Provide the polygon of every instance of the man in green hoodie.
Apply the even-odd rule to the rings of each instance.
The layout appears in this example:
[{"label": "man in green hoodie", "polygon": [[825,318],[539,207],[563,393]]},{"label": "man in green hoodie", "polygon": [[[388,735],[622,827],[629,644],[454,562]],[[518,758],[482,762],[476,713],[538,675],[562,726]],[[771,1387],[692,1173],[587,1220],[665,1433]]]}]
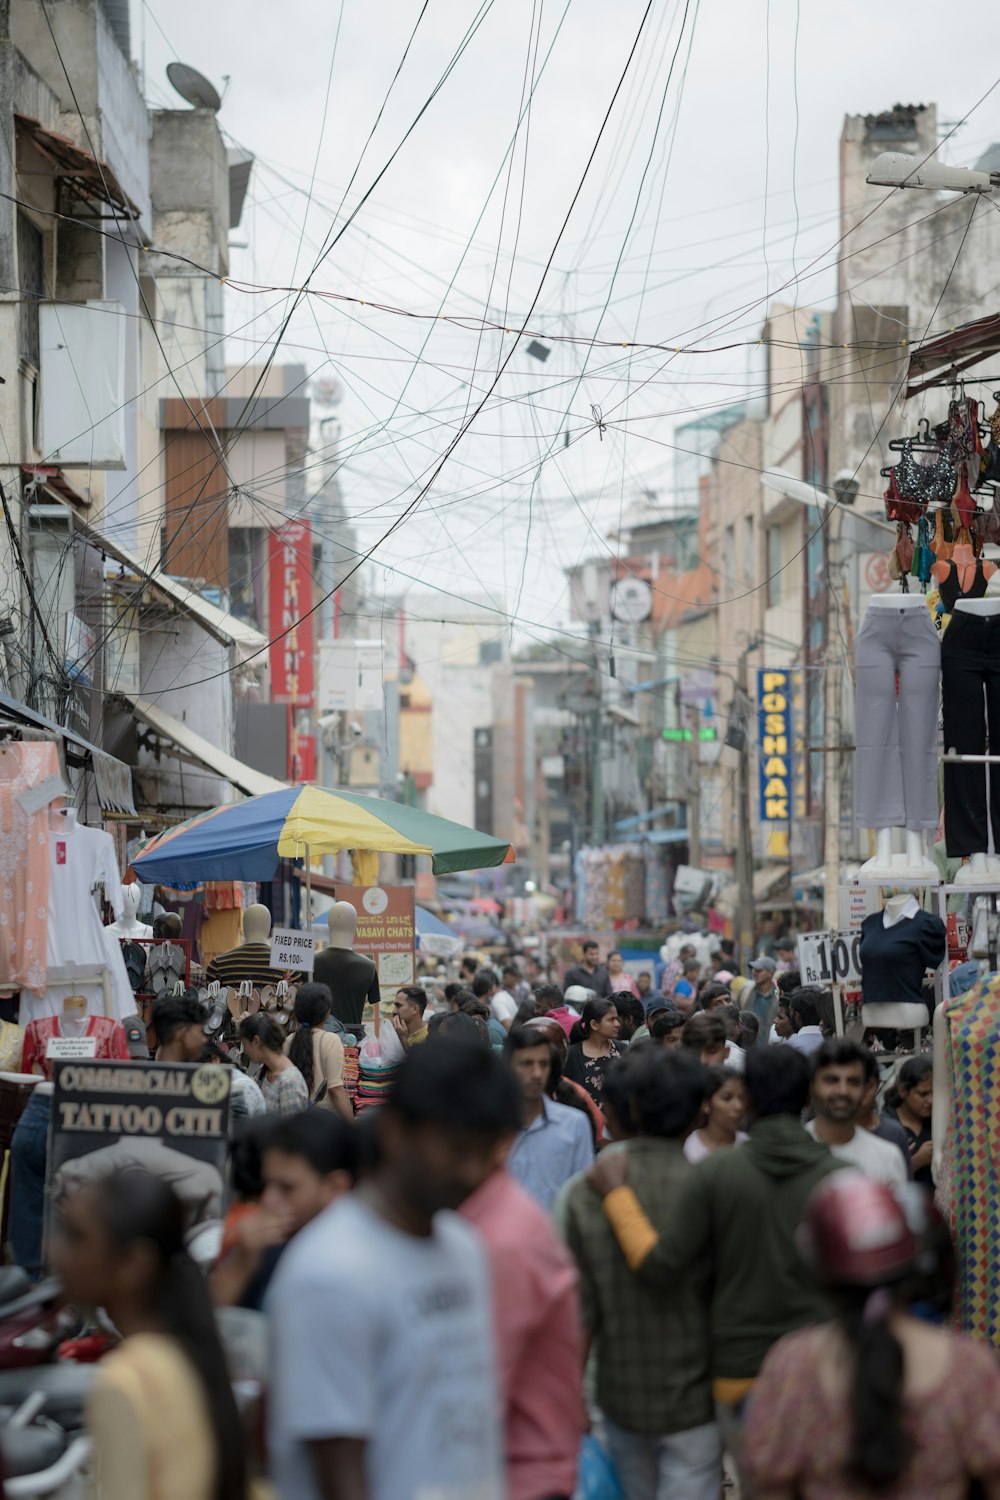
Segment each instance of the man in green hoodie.
[{"label": "man in green hoodie", "polygon": [[603,1153],[588,1173],[632,1272],[649,1285],[673,1284],[683,1272],[710,1264],[709,1310],[713,1388],[718,1418],[729,1454],[740,1468],[739,1438],[747,1396],[769,1348],[784,1334],[830,1316],[826,1299],[798,1253],[796,1235],[806,1201],[818,1182],[842,1164],[801,1126],[801,1115],[809,1100],[810,1074],[806,1058],[789,1048],[765,1047],[747,1053],[745,1079],[752,1123],[747,1145],[716,1152],[695,1168],[686,1179],[668,1233],[659,1235],[644,1211],[640,1195],[627,1186],[628,1156]]}]

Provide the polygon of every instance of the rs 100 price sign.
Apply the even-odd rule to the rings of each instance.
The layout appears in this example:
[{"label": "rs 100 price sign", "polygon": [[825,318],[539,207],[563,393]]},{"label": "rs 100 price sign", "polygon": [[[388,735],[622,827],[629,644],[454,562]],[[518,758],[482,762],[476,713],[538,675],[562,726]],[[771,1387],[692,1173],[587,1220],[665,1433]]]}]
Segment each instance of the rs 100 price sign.
[{"label": "rs 100 price sign", "polygon": [[850,989],[860,988],[861,982],[860,951],[861,934],[858,930],[808,932],[797,939],[799,967],[803,985],[840,985]]}]

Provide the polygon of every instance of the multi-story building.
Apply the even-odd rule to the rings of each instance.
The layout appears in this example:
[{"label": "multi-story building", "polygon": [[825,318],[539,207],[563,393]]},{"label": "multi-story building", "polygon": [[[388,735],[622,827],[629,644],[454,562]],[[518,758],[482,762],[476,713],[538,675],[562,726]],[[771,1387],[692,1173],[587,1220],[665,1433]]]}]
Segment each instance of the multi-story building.
[{"label": "multi-story building", "polygon": [[[3,517],[0,526],[0,671],[4,717],[23,722],[44,719],[73,746],[69,765],[96,773],[78,785],[77,795],[149,829],[162,819],[282,783],[289,772],[287,739],[270,775],[234,755],[239,711],[269,702],[273,614],[268,588],[274,553],[269,534],[297,519],[305,505],[304,471],[309,412],[302,370],[225,370],[222,286],[229,269],[229,232],[239,221],[251,162],[227,149],[211,109],[148,110],[131,57],[128,4],[110,0],[15,0],[0,9],[0,121],[8,149],[0,154],[0,251],[6,267],[0,310]],[[307,554],[295,602],[312,604],[312,558]],[[298,687],[280,708],[286,721],[297,706]],[[114,780],[118,805],[101,785]]]}]

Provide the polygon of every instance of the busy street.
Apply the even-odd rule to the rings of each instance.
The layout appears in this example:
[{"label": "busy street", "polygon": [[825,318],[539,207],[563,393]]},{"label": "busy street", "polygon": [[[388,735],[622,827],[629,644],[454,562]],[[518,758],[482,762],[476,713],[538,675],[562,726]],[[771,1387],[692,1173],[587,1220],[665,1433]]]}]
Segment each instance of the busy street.
[{"label": "busy street", "polygon": [[967,52],[932,0],[557,0],[212,0],[0,0],[0,1459],[0,1500],[1000,1500],[1000,201],[1000,19],[976,16]]}]

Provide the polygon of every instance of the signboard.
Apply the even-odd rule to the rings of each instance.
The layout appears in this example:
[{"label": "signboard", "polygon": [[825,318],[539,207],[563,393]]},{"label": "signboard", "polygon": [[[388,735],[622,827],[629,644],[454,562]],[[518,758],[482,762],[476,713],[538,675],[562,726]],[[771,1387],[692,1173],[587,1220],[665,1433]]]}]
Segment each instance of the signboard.
[{"label": "signboard", "polygon": [[473,821],[475,829],[492,835],[494,823],[493,783],[493,729],[488,727],[474,729],[473,740],[473,761],[474,795]]},{"label": "signboard", "polygon": [[275,928],[271,936],[271,967],[284,971],[312,973],[314,968],[315,950],[313,934],[309,931]]},{"label": "signboard", "polygon": [[85,1060],[56,1062],[52,1111],[49,1128],[46,1196],[49,1214],[65,1194],[105,1174],[130,1168],[143,1169],[168,1181],[184,1204],[189,1226],[222,1217],[228,1146],[230,1073],[226,1067],[192,1064],[126,1063]]},{"label": "signboard", "polygon": [[96,1057],[97,1037],[70,1037],[56,1036],[48,1038],[45,1055],[47,1060],[70,1060]]},{"label": "signboard", "polygon": [[367,712],[381,712],[384,707],[384,649],[381,640],[335,640],[321,642],[319,648],[319,710],[323,713],[336,711]]},{"label": "signboard", "polygon": [[312,541],[310,524],[299,521],[289,521],[274,530],[269,535],[269,602],[271,702],[312,708],[314,698],[313,617],[304,618],[312,606]]},{"label": "signboard", "polygon": [[288,772],[287,779],[295,785],[313,782],[316,778],[316,737],[308,733],[301,733],[293,727],[290,732],[289,743]]},{"label": "signboard", "polygon": [[847,885],[839,887],[839,898],[840,920],[842,928],[859,930],[866,917],[880,908],[879,893],[876,888]]},{"label": "signboard", "polygon": [[415,930],[414,891],[412,886],[350,886],[337,883],[336,899],[347,901],[355,908],[358,918],[354,944],[355,951],[371,957],[376,965],[380,988],[393,991],[414,982],[415,964]]},{"label": "signboard", "polygon": [[141,689],[139,612],[122,594],[112,593],[109,602],[110,624],[105,637],[105,678],[107,690],[117,690],[128,695],[138,695]]},{"label": "signboard", "polygon": [[791,725],[792,675],[790,670],[762,668],[758,672],[759,819],[763,822],[786,822],[790,820],[793,773]]},{"label": "signboard", "polygon": [[861,985],[860,947],[861,937],[860,930],[837,930],[805,933],[797,939],[798,961],[803,985],[829,986],[835,984],[851,989],[859,989]]}]

